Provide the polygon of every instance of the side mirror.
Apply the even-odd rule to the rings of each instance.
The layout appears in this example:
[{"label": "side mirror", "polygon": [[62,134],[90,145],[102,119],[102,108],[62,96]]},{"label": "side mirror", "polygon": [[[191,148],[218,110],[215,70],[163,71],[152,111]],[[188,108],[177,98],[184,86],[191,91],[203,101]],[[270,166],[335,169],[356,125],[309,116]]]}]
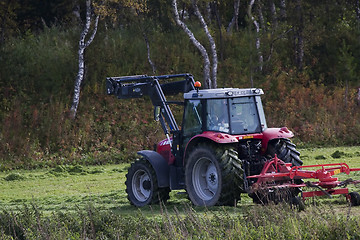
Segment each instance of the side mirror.
[{"label": "side mirror", "polygon": [[160,106],[155,106],[154,111],[154,117],[155,121],[159,121],[160,120],[160,116],[161,108]]}]

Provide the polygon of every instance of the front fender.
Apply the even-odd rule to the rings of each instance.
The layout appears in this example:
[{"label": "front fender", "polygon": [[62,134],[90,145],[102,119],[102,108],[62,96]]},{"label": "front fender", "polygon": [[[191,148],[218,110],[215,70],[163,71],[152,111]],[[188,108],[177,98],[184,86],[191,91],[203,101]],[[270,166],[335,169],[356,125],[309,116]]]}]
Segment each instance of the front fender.
[{"label": "front fender", "polygon": [[209,139],[214,142],[223,144],[224,143],[231,143],[238,142],[238,138],[235,136],[224,133],[218,132],[206,131],[201,134],[197,135],[190,139],[188,146],[194,139],[199,138],[204,138]]},{"label": "front fender", "polygon": [[265,152],[267,148],[269,141],[270,141],[274,139],[279,139],[292,138],[294,135],[292,131],[290,131],[287,127],[283,127],[281,128],[268,128],[264,131],[263,132],[262,147],[262,151]]},{"label": "front fender", "polygon": [[167,162],[162,155],[154,151],[148,150],[143,150],[136,153],[140,154],[139,155],[143,156],[146,160],[150,162],[150,163],[154,169],[156,174],[158,183],[158,187],[169,187],[169,166]]},{"label": "front fender", "polygon": [[183,163],[185,163],[185,160],[188,154],[191,150],[193,146],[197,145],[197,143],[202,142],[211,142],[221,144],[233,143],[238,142],[238,137],[224,133],[218,132],[207,131],[195,136],[191,138],[187,144],[185,149],[185,153],[183,157]]}]

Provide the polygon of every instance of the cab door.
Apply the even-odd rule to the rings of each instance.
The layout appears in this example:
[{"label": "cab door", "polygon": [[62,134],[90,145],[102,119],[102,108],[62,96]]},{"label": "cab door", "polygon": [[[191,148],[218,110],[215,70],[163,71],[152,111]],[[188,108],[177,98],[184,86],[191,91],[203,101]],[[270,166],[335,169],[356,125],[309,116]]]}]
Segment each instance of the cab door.
[{"label": "cab door", "polygon": [[182,145],[181,143],[182,152],[191,138],[196,135],[201,134],[203,131],[203,103],[201,100],[197,99],[195,100],[186,100],[185,103],[183,120],[182,131],[182,140],[181,138]]}]

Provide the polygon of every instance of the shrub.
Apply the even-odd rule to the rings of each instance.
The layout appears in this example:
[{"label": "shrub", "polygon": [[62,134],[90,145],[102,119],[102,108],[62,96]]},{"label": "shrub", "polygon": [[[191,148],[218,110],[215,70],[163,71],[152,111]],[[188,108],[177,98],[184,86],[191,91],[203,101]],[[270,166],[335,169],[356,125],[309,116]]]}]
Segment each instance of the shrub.
[{"label": "shrub", "polygon": [[8,175],[4,178],[6,181],[10,181],[21,180],[25,179],[25,177],[19,173],[12,173]]}]

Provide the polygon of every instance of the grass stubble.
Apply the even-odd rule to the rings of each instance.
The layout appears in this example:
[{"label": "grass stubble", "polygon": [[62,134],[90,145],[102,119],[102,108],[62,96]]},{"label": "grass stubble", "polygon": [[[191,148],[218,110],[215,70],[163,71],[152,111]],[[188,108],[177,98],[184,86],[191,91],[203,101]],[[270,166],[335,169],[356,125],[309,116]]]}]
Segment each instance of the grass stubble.
[{"label": "grass stubble", "polygon": [[[240,203],[235,207],[229,207],[217,206],[209,208],[192,206],[183,191],[172,191],[170,199],[166,205],[149,206],[139,209],[130,205],[126,198],[124,182],[128,164],[96,166],[85,167],[80,165],[72,166],[65,165],[50,169],[9,171],[0,173],[0,239],[7,239],[329,239],[360,239],[360,207],[351,207],[343,196],[335,196],[331,199],[322,197],[307,200],[305,211],[300,212],[286,204],[271,204],[264,206],[253,204],[251,199],[244,194]],[[358,146],[347,148],[336,148],[302,149],[302,158],[307,165],[325,163],[346,162],[352,167],[360,167],[360,156]],[[352,173],[352,176],[339,175],[340,179],[354,178],[359,179],[360,173]],[[351,186],[351,191],[359,191],[359,186]]]}]

